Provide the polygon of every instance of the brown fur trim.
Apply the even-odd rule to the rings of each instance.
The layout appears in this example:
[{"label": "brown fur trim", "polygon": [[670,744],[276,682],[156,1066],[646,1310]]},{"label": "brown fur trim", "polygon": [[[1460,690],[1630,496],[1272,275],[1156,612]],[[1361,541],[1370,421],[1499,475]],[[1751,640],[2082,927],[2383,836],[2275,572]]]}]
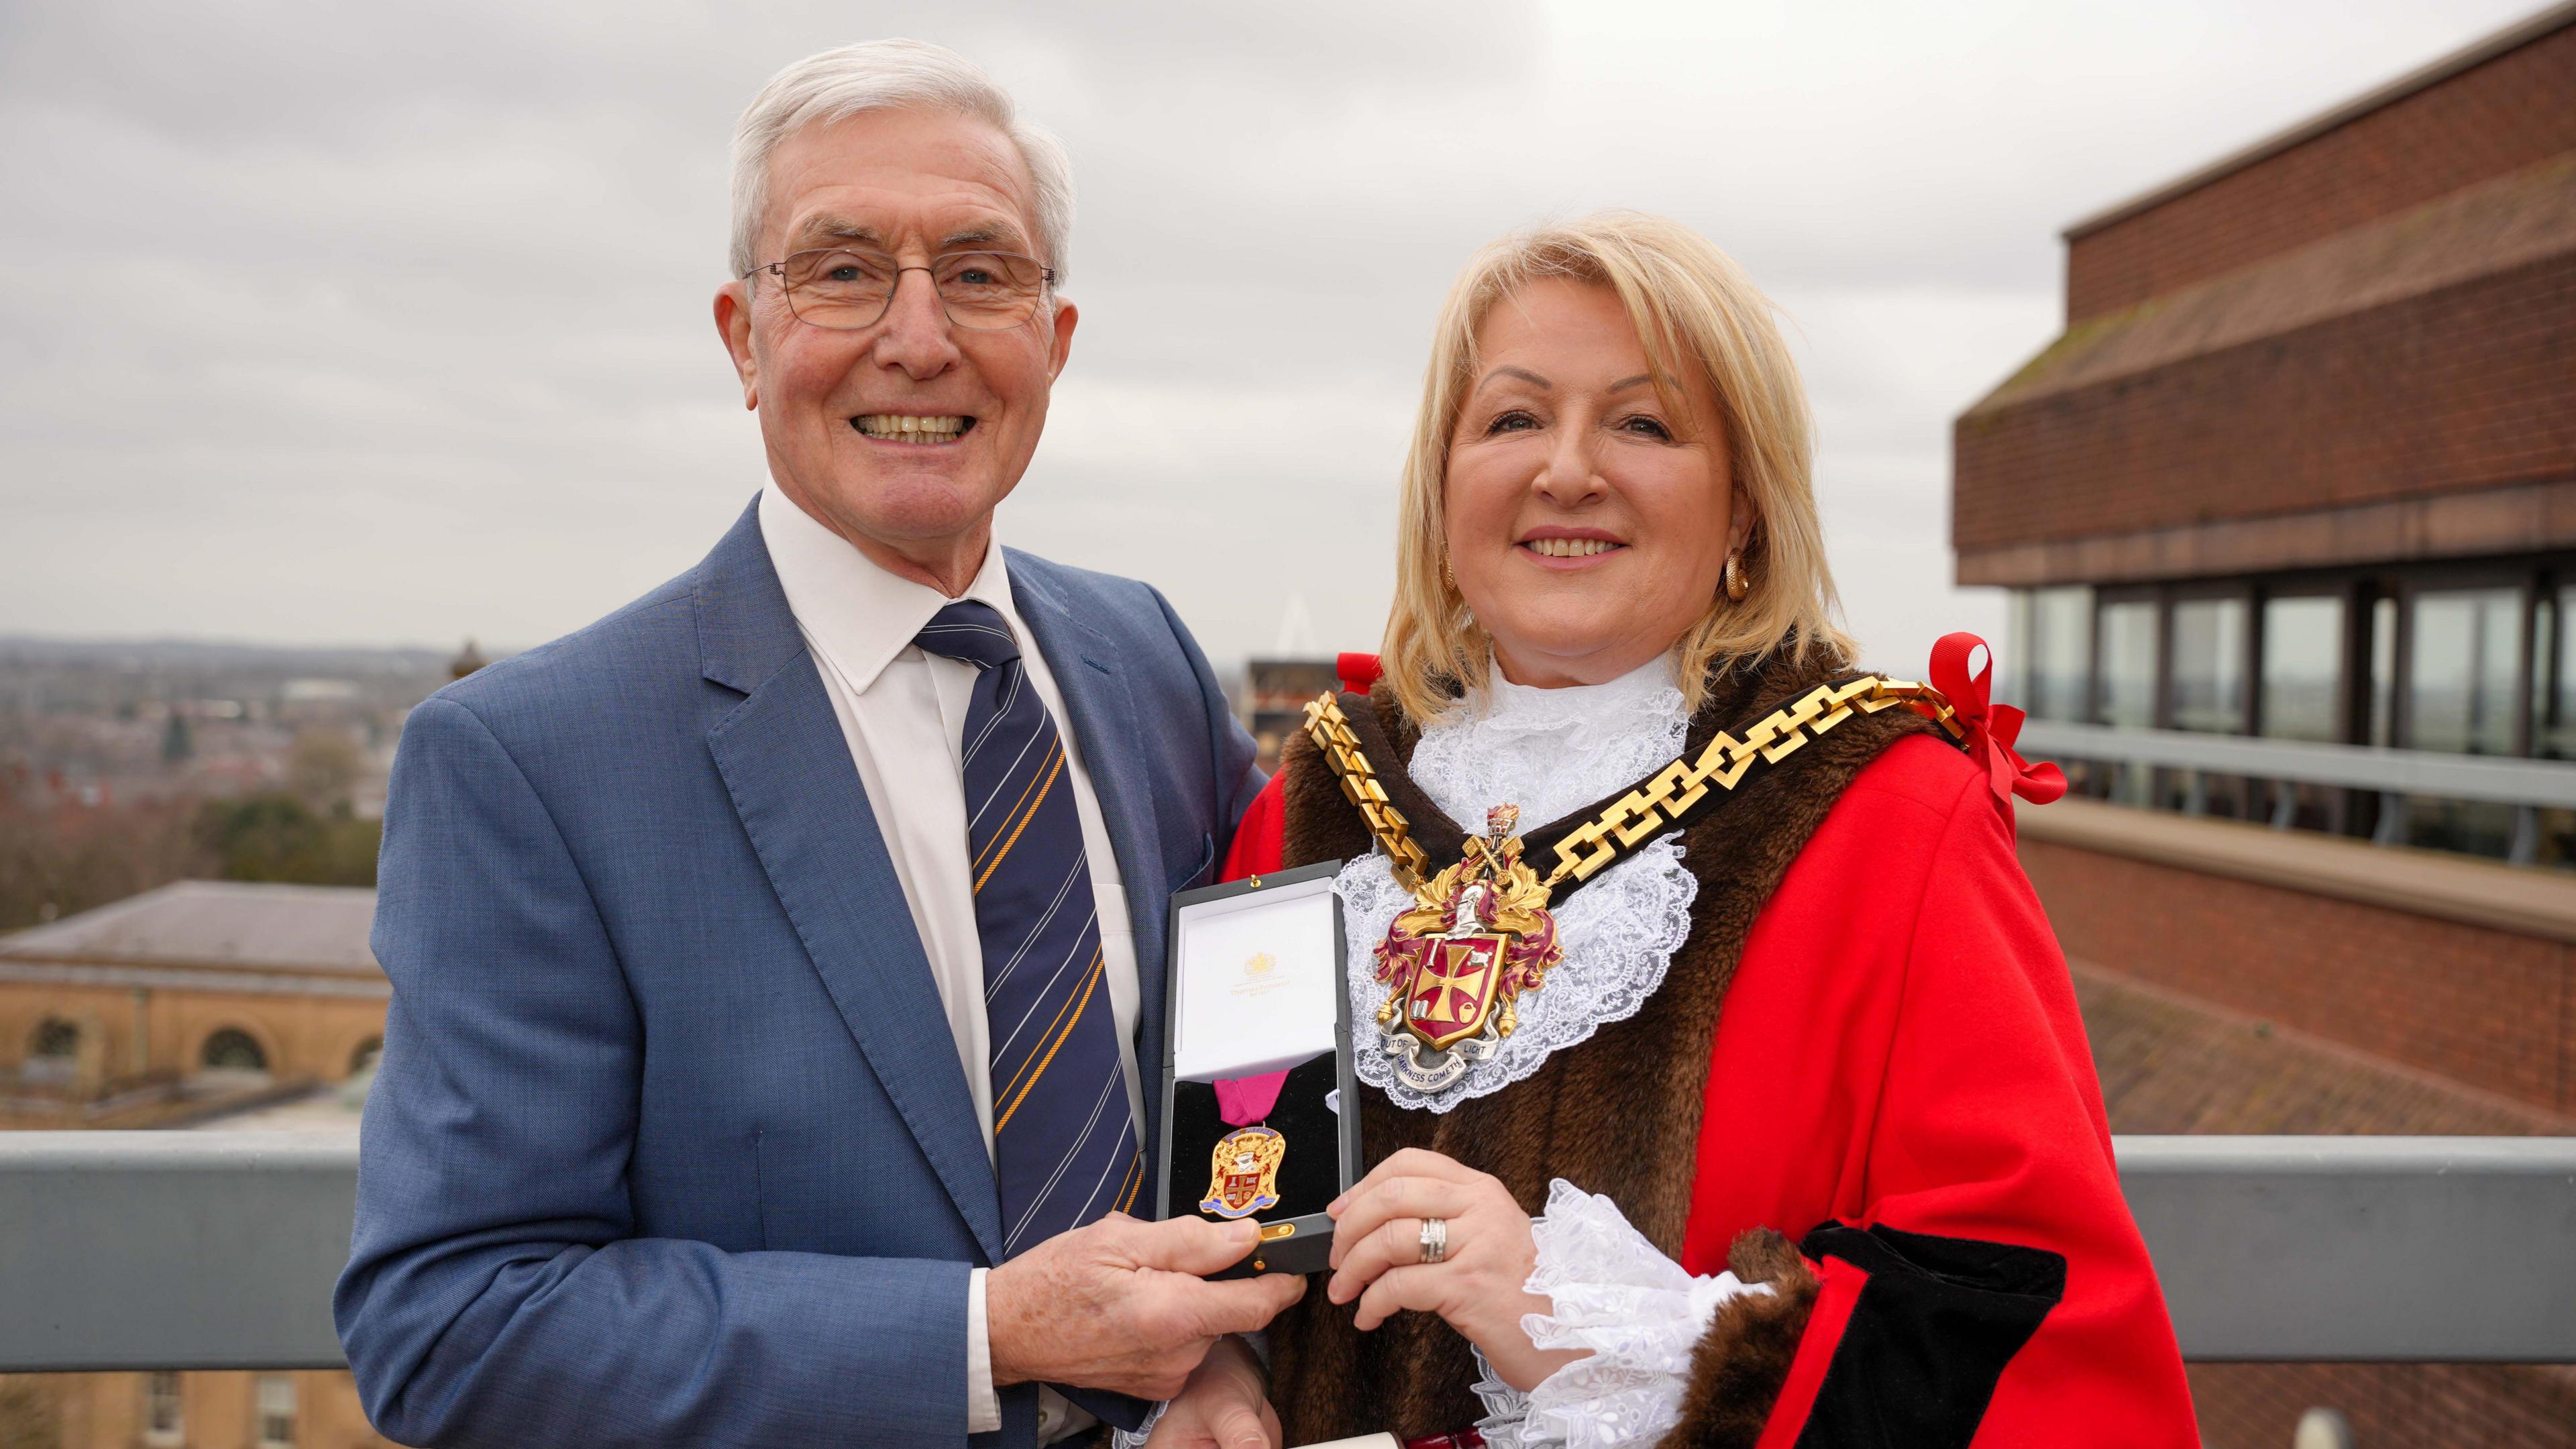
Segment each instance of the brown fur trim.
[{"label": "brown fur trim", "polygon": [[1819,1281],[1792,1244],[1777,1232],[1762,1227],[1738,1235],[1729,1252],[1729,1267],[1742,1282],[1770,1284],[1773,1295],[1742,1295],[1723,1304],[1695,1349],[1680,1422],[1662,1442],[1664,1449],[1751,1449],[1760,1439],[1792,1365],[1818,1293]]},{"label": "brown fur trim", "polygon": [[[1678,1258],[1690,1210],[1709,1061],[1721,1002],[1750,928],[1778,882],[1852,777],[1897,737],[1933,727],[1908,709],[1853,718],[1745,785],[1730,802],[1683,832],[1684,859],[1701,880],[1689,934],[1646,1008],[1553,1055],[1531,1078],[1441,1114],[1397,1109],[1379,1090],[1362,1085],[1358,1105],[1364,1161],[1372,1164],[1409,1145],[1431,1149],[1499,1178],[1533,1216],[1541,1211],[1554,1176],[1611,1197],[1641,1234],[1667,1254]],[[1312,1291],[1271,1324],[1275,1396],[1289,1444],[1324,1441],[1384,1430],[1406,1439],[1472,1425],[1482,1410],[1468,1388],[1477,1375],[1467,1342],[1434,1315],[1402,1312],[1368,1335],[1353,1328],[1354,1311]],[[1371,837],[1303,733],[1291,737],[1284,755],[1284,865],[1293,866],[1368,853]],[[1775,657],[1761,668],[1733,671],[1715,681],[1708,704],[1693,722],[1686,748],[1697,752],[1719,727],[1736,728],[1792,701],[1829,676]],[[1420,736],[1382,681],[1368,701],[1392,752],[1408,761]]]}]

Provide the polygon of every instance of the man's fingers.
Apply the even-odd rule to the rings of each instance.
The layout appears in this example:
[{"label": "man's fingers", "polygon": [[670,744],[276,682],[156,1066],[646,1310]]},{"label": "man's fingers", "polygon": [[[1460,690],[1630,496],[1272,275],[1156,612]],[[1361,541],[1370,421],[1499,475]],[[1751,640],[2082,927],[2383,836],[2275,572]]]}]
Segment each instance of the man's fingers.
[{"label": "man's fingers", "polygon": [[1251,1333],[1266,1327],[1273,1317],[1303,1296],[1307,1280],[1301,1276],[1272,1273],[1251,1278],[1202,1283],[1186,1290],[1192,1294],[1191,1307],[1199,1317],[1199,1330],[1210,1334]]},{"label": "man's fingers", "polygon": [[1122,1243],[1136,1265],[1201,1276],[1223,1270],[1247,1256],[1259,1240],[1258,1224],[1248,1220],[1220,1224],[1197,1218],[1176,1218],[1162,1222],[1135,1224]]}]

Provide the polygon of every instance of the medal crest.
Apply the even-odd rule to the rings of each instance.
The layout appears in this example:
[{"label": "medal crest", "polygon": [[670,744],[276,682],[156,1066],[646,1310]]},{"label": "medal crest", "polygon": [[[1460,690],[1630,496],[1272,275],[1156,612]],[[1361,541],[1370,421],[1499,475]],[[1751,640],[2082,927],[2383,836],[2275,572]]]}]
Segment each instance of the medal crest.
[{"label": "medal crest", "polygon": [[1285,1138],[1275,1130],[1256,1125],[1231,1133],[1217,1143],[1212,1156],[1212,1180],[1206,1197],[1197,1204],[1200,1210],[1225,1219],[1239,1219],[1278,1205],[1276,1174],[1285,1157]]},{"label": "medal crest", "polygon": [[1416,888],[1416,907],[1399,915],[1375,953],[1376,977],[1390,992],[1378,1015],[1384,1046],[1400,1079],[1420,1090],[1436,1090],[1455,1081],[1517,1028],[1516,997],[1544,986],[1544,973],[1562,957],[1554,919],[1546,908],[1550,892],[1522,858],[1517,806],[1505,804],[1488,811],[1486,836],[1467,840],[1463,859]]}]

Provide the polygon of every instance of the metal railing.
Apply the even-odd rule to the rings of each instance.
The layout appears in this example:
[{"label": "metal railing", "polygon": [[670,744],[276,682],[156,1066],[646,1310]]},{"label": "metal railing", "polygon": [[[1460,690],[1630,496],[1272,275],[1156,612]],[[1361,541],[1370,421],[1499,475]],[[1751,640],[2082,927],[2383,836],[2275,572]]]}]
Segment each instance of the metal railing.
[{"label": "metal railing", "polygon": [[[2528,864],[2538,851],[2538,809],[2576,809],[2576,762],[2278,740],[2202,733],[2032,720],[2024,726],[2017,748],[2034,759],[2075,760],[2221,774],[2260,780],[2377,792],[2382,802],[2373,841],[2386,845],[2404,839],[2408,796],[2438,797],[2514,807],[2515,823],[2509,859]],[[2275,803],[2270,823],[2288,829],[2296,807],[2295,792],[2283,790]]]},{"label": "metal railing", "polygon": [[[2576,1362],[2576,1138],[2126,1137],[2115,1140],[2123,1186],[2156,1263],[2186,1357],[2204,1361],[2437,1361]],[[342,1363],[328,1308],[331,1285],[346,1255],[357,1164],[353,1145],[285,1134],[50,1132],[0,1135],[0,1371],[332,1367]]]}]

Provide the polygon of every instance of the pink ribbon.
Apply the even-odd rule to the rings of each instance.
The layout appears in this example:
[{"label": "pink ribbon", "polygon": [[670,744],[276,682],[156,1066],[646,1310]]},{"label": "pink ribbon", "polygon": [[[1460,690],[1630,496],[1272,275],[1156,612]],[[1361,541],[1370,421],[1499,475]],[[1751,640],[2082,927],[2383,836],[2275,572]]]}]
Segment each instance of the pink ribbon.
[{"label": "pink ribbon", "polygon": [[[1946,635],[1935,644],[1930,663],[1930,683],[1946,697],[1966,734],[1964,743],[1971,757],[1986,773],[1997,800],[2009,819],[2013,795],[2043,806],[2062,797],[2068,788],[2064,774],[2054,763],[2031,764],[2013,749],[2026,717],[2023,709],[1990,703],[1993,650],[1974,634],[1962,632]],[[1971,675],[1967,665],[1973,653],[1981,648],[1986,650],[1986,666]]]},{"label": "pink ribbon", "polygon": [[1282,1071],[1214,1082],[1221,1120],[1235,1127],[1252,1126],[1265,1120],[1275,1107],[1289,1072]]}]

